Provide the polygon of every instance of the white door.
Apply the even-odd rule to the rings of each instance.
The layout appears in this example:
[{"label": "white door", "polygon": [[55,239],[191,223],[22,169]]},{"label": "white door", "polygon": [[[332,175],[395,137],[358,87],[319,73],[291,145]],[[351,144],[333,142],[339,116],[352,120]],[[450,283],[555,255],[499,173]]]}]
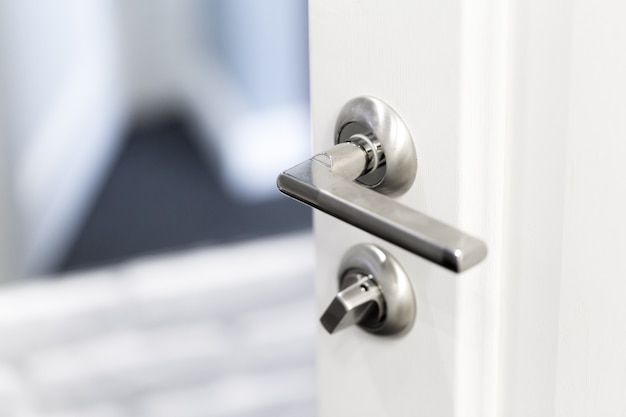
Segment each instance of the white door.
[{"label": "white door", "polygon": [[484,262],[458,275],[318,211],[314,220],[318,254],[317,273],[317,302],[320,315],[336,294],[339,263],[347,250],[358,243],[375,243],[395,256],[409,273],[417,304],[417,318],[409,333],[401,337],[375,336],[355,326],[330,335],[319,326],[318,349],[320,416],[622,416],[626,414],[626,265],[623,259],[626,248],[626,99],[626,4],[618,1],[512,0],[443,1],[439,0],[310,0],[311,95],[314,150],[318,152],[333,146],[335,122],[342,106],[354,96],[373,95],[392,105],[412,131],[419,167],[414,185],[397,201],[484,239],[490,252]]}]

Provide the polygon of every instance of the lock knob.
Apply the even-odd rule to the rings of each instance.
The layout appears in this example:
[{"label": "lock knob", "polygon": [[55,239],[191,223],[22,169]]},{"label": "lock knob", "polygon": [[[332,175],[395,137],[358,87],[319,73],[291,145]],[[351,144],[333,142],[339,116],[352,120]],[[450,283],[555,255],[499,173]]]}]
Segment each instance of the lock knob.
[{"label": "lock knob", "polygon": [[414,321],[416,309],[414,294],[407,274],[394,257],[382,249],[372,244],[362,244],[354,247],[347,252],[341,262],[339,278],[339,291],[323,314],[320,320],[324,328],[331,334],[351,325],[357,325],[369,332],[382,335],[398,334],[409,330]]},{"label": "lock knob", "polygon": [[374,279],[372,275],[368,275],[354,270],[349,270],[343,277],[341,285],[342,290],[337,294],[322,316],[320,320],[325,329],[331,334],[346,327],[356,324],[360,324],[366,327],[376,327],[381,321],[385,314],[385,303],[381,288]]}]

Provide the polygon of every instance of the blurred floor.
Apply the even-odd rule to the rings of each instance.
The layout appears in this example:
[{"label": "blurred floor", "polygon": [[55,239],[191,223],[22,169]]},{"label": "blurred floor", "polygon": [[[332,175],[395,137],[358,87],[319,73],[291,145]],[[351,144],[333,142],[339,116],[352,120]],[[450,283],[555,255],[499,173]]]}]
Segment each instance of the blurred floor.
[{"label": "blurred floor", "polygon": [[141,259],[87,272],[70,274],[63,280],[35,280],[3,288],[0,296],[0,416],[5,417],[307,417],[315,415],[314,360],[313,244],[309,232]]},{"label": "blurred floor", "polygon": [[[117,161],[70,251],[59,267],[60,272],[96,266],[128,259],[134,256],[200,245],[216,245],[311,228],[311,210],[277,194],[276,198],[253,204],[246,204],[235,199],[225,190],[218,176],[218,160],[206,162],[197,146],[192,133],[182,119],[172,117],[148,126],[137,127],[131,131]],[[240,152],[250,152],[246,148]]]}]

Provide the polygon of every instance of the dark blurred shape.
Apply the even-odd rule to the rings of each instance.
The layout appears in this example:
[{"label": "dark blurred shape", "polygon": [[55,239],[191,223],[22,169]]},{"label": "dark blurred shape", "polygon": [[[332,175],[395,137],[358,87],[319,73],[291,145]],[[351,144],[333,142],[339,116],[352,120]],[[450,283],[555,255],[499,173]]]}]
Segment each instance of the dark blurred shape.
[{"label": "dark blurred shape", "polygon": [[244,203],[232,197],[223,187],[223,182],[219,180],[219,160],[206,162],[198,149],[191,130],[183,118],[172,115],[149,125],[136,126],[130,130],[125,144],[70,251],[58,268],[58,272],[87,268],[125,260],[135,256],[200,245],[213,245],[240,241],[311,228],[311,215],[309,209],[285,198],[271,199],[255,203]]}]

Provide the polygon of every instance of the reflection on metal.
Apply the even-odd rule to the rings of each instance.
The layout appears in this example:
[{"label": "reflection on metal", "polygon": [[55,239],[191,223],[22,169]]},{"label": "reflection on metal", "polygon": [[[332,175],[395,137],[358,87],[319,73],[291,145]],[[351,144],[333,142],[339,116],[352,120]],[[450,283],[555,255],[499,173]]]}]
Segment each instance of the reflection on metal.
[{"label": "reflection on metal", "polygon": [[363,244],[354,247],[344,256],[340,268],[340,290],[322,316],[320,320],[325,329],[331,334],[346,327],[356,324],[369,332],[382,335],[399,334],[409,330],[415,320],[416,304],[411,285],[406,272],[390,254],[378,247],[370,244]]},{"label": "reflection on metal", "polygon": [[287,195],[390,242],[452,271],[461,272],[480,262],[486,257],[487,249],[482,241],[455,228],[403,205],[382,194],[397,195],[407,191],[414,181],[417,165],[412,139],[406,125],[393,109],[380,100],[370,97],[359,97],[348,102],[341,112],[337,125],[336,146],[280,174],[277,180],[278,189]]}]

